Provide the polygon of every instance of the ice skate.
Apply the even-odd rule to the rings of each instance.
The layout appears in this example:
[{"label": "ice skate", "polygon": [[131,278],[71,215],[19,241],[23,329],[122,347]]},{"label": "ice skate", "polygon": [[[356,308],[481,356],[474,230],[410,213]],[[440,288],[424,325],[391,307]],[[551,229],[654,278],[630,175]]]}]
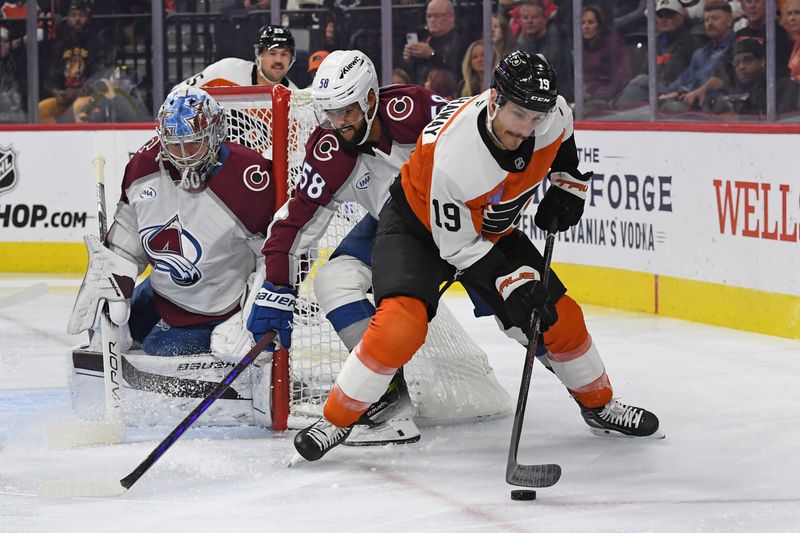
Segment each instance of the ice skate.
[{"label": "ice skate", "polygon": [[310,461],[316,461],[323,457],[329,450],[342,443],[348,436],[352,430],[352,426],[344,428],[340,428],[332,424],[323,417],[310,426],[301,430],[295,435],[294,442],[295,448],[297,452],[288,465],[291,466],[303,459]]},{"label": "ice skate", "polygon": [[615,398],[602,407],[590,409],[581,406],[581,414],[586,422],[590,427],[593,434],[601,436],[620,436],[663,439],[665,435],[659,431],[659,420],[653,413],[639,407],[626,405]]},{"label": "ice skate", "polygon": [[404,444],[417,442],[420,438],[420,433],[413,419],[413,407],[401,368],[395,375],[386,392],[383,396],[365,412],[353,427],[353,431],[343,444],[347,446],[375,446],[389,444]]}]

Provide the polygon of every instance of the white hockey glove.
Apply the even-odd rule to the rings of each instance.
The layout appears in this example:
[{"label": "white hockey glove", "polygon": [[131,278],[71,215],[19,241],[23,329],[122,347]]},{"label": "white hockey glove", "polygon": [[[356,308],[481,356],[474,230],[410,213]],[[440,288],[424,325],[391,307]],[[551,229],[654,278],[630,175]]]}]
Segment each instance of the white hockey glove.
[{"label": "white hockey glove", "polygon": [[124,325],[128,320],[130,312],[130,301],[138,271],[137,265],[105,247],[97,236],[87,234],[84,238],[89,257],[89,264],[68,322],[67,333],[76,334],[91,328],[97,323],[103,302],[108,302],[109,317],[116,325]]}]

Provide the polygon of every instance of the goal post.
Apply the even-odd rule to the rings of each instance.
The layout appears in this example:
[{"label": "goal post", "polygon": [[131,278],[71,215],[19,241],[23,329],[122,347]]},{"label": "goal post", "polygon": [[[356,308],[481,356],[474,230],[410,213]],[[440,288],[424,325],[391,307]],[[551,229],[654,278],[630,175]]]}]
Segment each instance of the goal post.
[{"label": "goal post", "polygon": [[[273,360],[272,416],[274,429],[301,428],[320,416],[326,399],[348,354],[335,331],[320,309],[314,293],[313,283],[318,267],[326,262],[337,245],[366,212],[361,206],[349,202],[341,205],[319,244],[310,251],[299,282],[291,351],[277,354]],[[511,397],[498,382],[483,351],[473,342],[442,301],[437,316],[431,323],[425,344],[405,368],[405,376],[414,407],[415,419],[421,425],[461,422],[504,415],[511,410]],[[207,88],[226,112],[228,139],[254,149],[273,161],[273,178],[281,191],[276,210],[287,199],[300,181],[306,141],[317,124],[310,90],[290,90],[282,86]]]}]

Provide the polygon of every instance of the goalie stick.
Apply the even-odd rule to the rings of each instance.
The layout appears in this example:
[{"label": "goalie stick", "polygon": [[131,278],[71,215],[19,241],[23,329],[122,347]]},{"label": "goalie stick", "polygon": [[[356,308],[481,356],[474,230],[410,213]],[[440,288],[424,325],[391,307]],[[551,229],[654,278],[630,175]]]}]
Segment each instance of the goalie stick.
[{"label": "goalie stick", "polygon": [[263,336],[255,345],[223,379],[206,398],[201,401],[158,445],[131,473],[118,481],[100,481],[58,480],[43,483],[38,490],[41,498],[54,499],[89,497],[112,497],[122,495],[142,477],[147,471],[183,434],[229,387],[232,383],[260,354],[275,338],[276,332],[270,332]]},{"label": "goalie stick", "polygon": [[[121,388],[120,379],[122,375],[119,327],[109,319],[107,303],[103,303],[100,314],[103,362],[104,395],[106,415],[104,420],[82,421],[71,423],[53,425],[45,429],[45,440],[51,448],[68,448],[100,444],[118,443],[124,441],[126,428],[122,417],[120,396]],[[105,239],[107,230],[106,221],[106,208],[104,182],[105,157],[96,154],[92,162],[95,169],[97,204],[98,226],[101,241]]]},{"label": "goalie stick", "polygon": [[[535,359],[539,337],[539,325],[540,319],[538,311],[534,310],[528,347],[525,359],[519,394],[512,429],[506,473],[506,482],[512,485],[528,487],[548,487],[557,483],[561,475],[561,467],[556,464],[536,464],[530,465],[518,463],[517,458],[533,367]],[[544,266],[542,282],[546,287],[550,274],[550,267],[557,226],[555,220],[549,228],[544,252]]]}]

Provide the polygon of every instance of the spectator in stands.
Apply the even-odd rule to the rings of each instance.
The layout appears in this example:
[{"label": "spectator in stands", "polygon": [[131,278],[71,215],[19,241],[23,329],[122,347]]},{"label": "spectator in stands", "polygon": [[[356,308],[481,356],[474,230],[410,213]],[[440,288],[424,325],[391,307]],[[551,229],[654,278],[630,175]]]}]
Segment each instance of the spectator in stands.
[{"label": "spectator in stands", "polygon": [[[667,86],[674,82],[681,73],[688,67],[692,55],[699,45],[698,39],[692,32],[685,18],[685,11],[679,0],[657,0],[656,7],[656,24],[657,30],[656,45],[656,65],[657,89],[660,93]],[[611,105],[617,109],[623,109],[640,103],[647,102],[649,91],[649,74],[641,74],[633,78]]]},{"label": "spectator in stands", "polygon": [[456,97],[457,84],[455,76],[449,70],[442,68],[430,68],[423,87],[438,95],[448,99],[452,99]]},{"label": "spectator in stands", "polygon": [[699,109],[703,103],[707,92],[701,88],[709,79],[712,75],[717,61],[727,52],[734,42],[732,11],[728,2],[714,1],[706,4],[704,8],[704,28],[709,41],[693,53],[689,66],[682,72],[676,80],[665,88],[659,97],[661,110],[672,113],[683,112],[694,109]]},{"label": "spectator in stands", "polygon": [[794,43],[788,62],[788,67],[791,79],[796,83],[800,83],[800,0],[788,0],[784,8],[782,17],[785,21],[786,27]]},{"label": "spectator in stands", "polygon": [[94,81],[90,84],[94,91],[92,95],[77,98],[71,107],[75,122],[82,123],[137,122],[150,122],[153,118],[136,89],[137,84],[134,73],[124,64],[120,64],[106,75]]},{"label": "spectator in stands", "polygon": [[564,39],[555,25],[548,25],[545,9],[539,0],[526,0],[520,7],[520,18],[522,29],[518,41],[519,49],[532,54],[543,54],[554,69],[559,81],[559,93],[570,101],[574,91],[573,61],[568,41]]},{"label": "spectator in stands", "polygon": [[39,121],[45,123],[57,121],[78,96],[87,94],[86,81],[102,69],[108,67],[112,50],[107,46],[104,36],[93,24],[89,4],[81,0],[73,0],[70,4],[66,16],[57,29],[57,35],[47,52],[49,59],[49,74],[45,78],[45,93],[53,95],[39,102]]},{"label": "spectator in stands", "polygon": [[618,33],[610,28],[601,9],[593,5],[583,7],[582,20],[583,52],[583,82],[584,109],[587,114],[609,109],[609,101],[619,93],[631,79],[630,55],[626,44]]},{"label": "spectator in stands", "polygon": [[613,28],[620,34],[627,35],[634,33],[641,34],[646,32],[646,14],[647,0],[615,0],[613,3]]},{"label": "spectator in stands", "polygon": [[19,66],[17,59],[11,50],[10,33],[7,28],[0,26],[0,123],[9,122],[19,122],[25,120],[23,83],[22,70]]},{"label": "spectator in stands", "polygon": [[309,79],[313,81],[315,74],[322,62],[329,54],[329,52],[325,50],[320,50],[313,53],[309,56],[308,65],[307,71],[309,76]]},{"label": "spectator in stands", "polygon": [[[743,0],[741,4],[747,23],[735,33],[735,43],[745,39],[758,38],[762,43],[766,42],[766,26],[765,19],[766,11],[765,0]],[[736,74],[733,61],[733,48],[729,48],[717,61],[710,78],[700,87],[696,91],[701,97],[701,102],[705,96],[722,90],[736,83]],[[776,39],[775,53],[776,57],[776,77],[778,81],[788,77],[789,72],[786,66],[788,62],[790,46],[790,40],[783,27],[776,27],[775,33]]]},{"label": "spectator in stands", "polygon": [[410,76],[403,68],[394,68],[392,72],[392,83],[395,84],[409,85],[413,83]]},{"label": "spectator in stands", "polygon": [[470,44],[464,56],[462,63],[462,78],[457,91],[458,96],[474,96],[482,92],[484,63],[484,48],[483,41],[479,40]]},{"label": "spectator in stands", "polygon": [[456,79],[460,74],[461,62],[464,52],[458,32],[456,28],[455,13],[451,0],[430,0],[426,9],[427,35],[416,42],[407,42],[403,50],[403,59],[407,65],[407,70],[415,83],[423,84],[428,76],[428,71],[434,68],[445,69],[451,72]]},{"label": "spectator in stands", "polygon": [[492,16],[492,42],[494,49],[494,58],[493,65],[497,65],[503,56],[517,49],[516,39],[508,22],[505,16],[496,14]]}]

